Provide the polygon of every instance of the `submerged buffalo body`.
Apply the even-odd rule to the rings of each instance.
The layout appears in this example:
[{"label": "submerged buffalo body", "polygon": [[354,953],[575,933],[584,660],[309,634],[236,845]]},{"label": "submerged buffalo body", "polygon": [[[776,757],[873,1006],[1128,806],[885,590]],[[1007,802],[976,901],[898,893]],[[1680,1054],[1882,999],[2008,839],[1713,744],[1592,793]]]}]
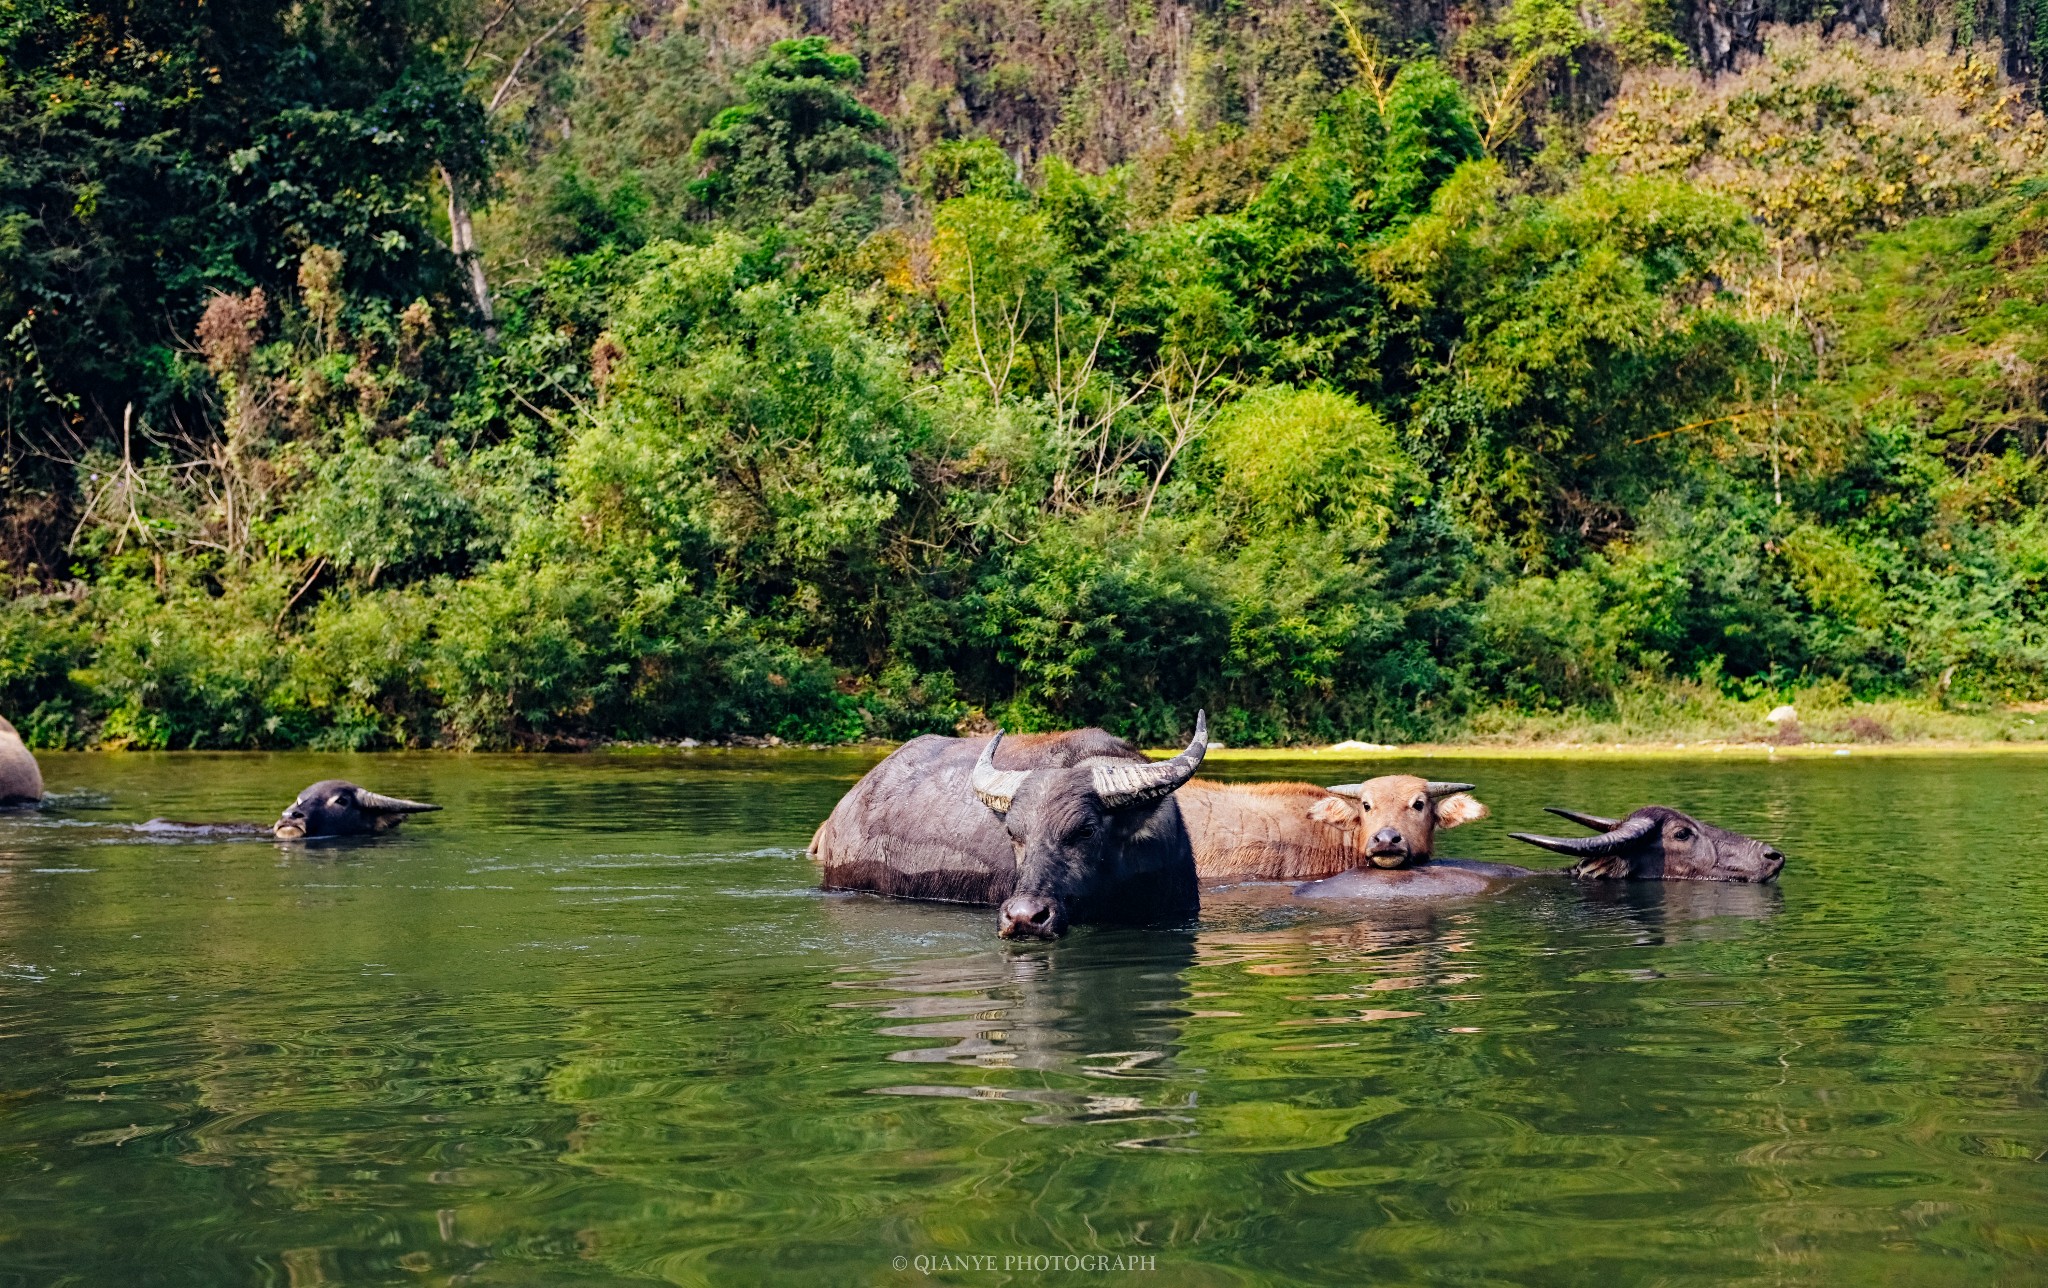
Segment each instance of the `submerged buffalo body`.
[{"label": "submerged buffalo body", "polygon": [[1513,881],[1541,874],[1533,870],[1513,865],[1466,860],[1431,860],[1414,866],[1393,870],[1357,868],[1296,887],[1295,896],[1313,899],[1341,899],[1393,904],[1453,899],[1489,893]]},{"label": "submerged buffalo body", "polygon": [[876,766],[841,801],[813,838],[810,854],[823,864],[823,888],[998,906],[1001,935],[1049,938],[1080,922],[1154,923],[1187,920],[1199,910],[1192,849],[1172,794],[1194,774],[1206,749],[1206,719],[1198,715],[1195,738],[1181,754],[1166,762],[1150,762],[1131,745],[1097,728],[1050,735],[969,739],[926,736],[908,742]]},{"label": "submerged buffalo body", "polygon": [[1560,838],[1524,833],[1511,833],[1515,838],[1576,859],[1570,875],[1583,878],[1635,880],[1676,880],[1760,883],[1774,880],[1784,866],[1785,856],[1774,847],[1741,834],[1704,823],[1680,811],[1665,806],[1647,806],[1617,820],[1548,806],[1548,811],[1600,833],[1579,838]]},{"label": "submerged buffalo body", "polygon": [[278,839],[293,840],[305,838],[362,836],[380,834],[399,826],[410,814],[439,810],[440,806],[381,795],[344,780],[324,780],[307,787],[283,813],[271,830]]},{"label": "submerged buffalo body", "polygon": [[0,717],[0,806],[30,804],[40,801],[44,794],[44,785],[37,762],[11,723]]},{"label": "submerged buffalo body", "polygon": [[1487,817],[1488,808],[1469,794],[1472,784],[1436,782],[1412,776],[1394,775],[1325,789],[1306,783],[1243,784],[1189,783],[1176,796],[1194,848],[1198,876],[1207,884],[1255,881],[1310,881],[1360,867],[1399,868],[1431,858],[1436,831]]}]

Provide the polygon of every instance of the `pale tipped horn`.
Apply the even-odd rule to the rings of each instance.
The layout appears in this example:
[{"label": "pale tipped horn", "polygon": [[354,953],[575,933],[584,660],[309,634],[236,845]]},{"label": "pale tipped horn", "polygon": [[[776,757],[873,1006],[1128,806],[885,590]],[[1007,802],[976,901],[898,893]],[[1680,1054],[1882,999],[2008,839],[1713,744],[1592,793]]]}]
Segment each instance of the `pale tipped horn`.
[{"label": "pale tipped horn", "polygon": [[1597,832],[1607,832],[1619,826],[1620,820],[1565,809],[1558,807],[1544,807],[1546,811],[1579,824]]},{"label": "pale tipped horn", "polygon": [[1029,771],[1005,771],[994,768],[994,754],[1003,737],[1002,731],[998,729],[986,745],[977,762],[972,775],[970,786],[977,798],[998,815],[1006,814],[1014,797],[1028,776]]},{"label": "pale tipped horn", "polygon": [[1097,765],[1092,768],[1093,784],[1097,795],[1104,807],[1113,810],[1164,798],[1193,776],[1205,756],[1208,740],[1205,711],[1198,711],[1193,738],[1182,752],[1168,761],[1142,763],[1121,763]]},{"label": "pale tipped horn", "polygon": [[1433,799],[1473,790],[1477,784],[1468,783],[1432,781],[1427,781],[1426,792]]},{"label": "pale tipped horn", "polygon": [[1363,794],[1364,782],[1359,782],[1326,786],[1325,790],[1332,794],[1353,799],[1360,799]]},{"label": "pale tipped horn", "polygon": [[359,808],[375,813],[400,813],[429,812],[441,810],[442,806],[387,796],[358,788],[356,799]]},{"label": "pale tipped horn", "polygon": [[1656,830],[1659,824],[1655,815],[1639,814],[1622,821],[1618,826],[1600,835],[1580,838],[1559,838],[1523,833],[1509,833],[1514,838],[1558,853],[1581,858],[1589,858],[1612,854],[1636,844]]}]

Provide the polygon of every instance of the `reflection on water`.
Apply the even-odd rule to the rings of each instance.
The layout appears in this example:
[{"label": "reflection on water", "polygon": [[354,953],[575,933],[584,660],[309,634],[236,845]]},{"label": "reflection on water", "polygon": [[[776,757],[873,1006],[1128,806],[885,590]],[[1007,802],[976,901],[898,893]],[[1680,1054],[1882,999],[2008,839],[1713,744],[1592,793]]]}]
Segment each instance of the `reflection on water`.
[{"label": "reflection on water", "polygon": [[[897,1255],[1147,1253],[1166,1282],[2031,1282],[2048,1256],[2048,826],[2033,763],[1450,765],[1444,775],[1479,780],[1497,819],[1456,833],[1461,857],[1524,859],[1504,832],[1546,803],[1612,811],[1659,799],[1776,842],[1793,857],[1782,886],[1580,885],[1552,877],[1441,906],[1300,904],[1277,887],[1242,887],[1210,898],[1193,932],[1083,931],[1050,946],[1001,944],[986,912],[819,894],[802,845],[864,757],[705,754],[571,758],[52,756],[57,806],[0,822],[0,1283],[894,1282]],[[258,838],[137,830],[147,818],[268,819],[307,782],[336,775],[450,807],[369,844],[283,847]]]},{"label": "reflection on water", "polygon": [[[1179,1044],[1180,1021],[1185,1015],[1183,973],[1195,957],[1191,935],[1167,932],[1144,937],[1087,936],[1045,952],[1022,953],[996,948],[969,956],[910,963],[878,979],[836,981],[838,986],[878,994],[875,999],[835,1003],[842,1007],[870,1009],[884,1021],[875,1032],[915,1043],[887,1058],[909,1064],[949,1064],[979,1070],[1026,1071],[1039,1076],[1041,1085],[910,1083],[871,1088],[875,1094],[1014,1101],[1043,1107],[1021,1121],[1034,1125],[1157,1122],[1178,1137],[1192,1121],[1193,1095],[1166,1100],[1168,1064]],[[1043,1075],[1064,1073],[1091,1082],[1070,1090],[1044,1085]],[[1157,1136],[1119,1141],[1127,1147],[1162,1143]]]},{"label": "reflection on water", "polygon": [[1775,915],[1783,905],[1783,891],[1779,885],[1685,882],[1589,882],[1576,885],[1574,892],[1589,923],[1598,924],[1604,912],[1614,926],[1629,928],[1636,944],[1681,942],[1688,938],[1723,937],[1738,930],[1734,922],[1760,920]]}]

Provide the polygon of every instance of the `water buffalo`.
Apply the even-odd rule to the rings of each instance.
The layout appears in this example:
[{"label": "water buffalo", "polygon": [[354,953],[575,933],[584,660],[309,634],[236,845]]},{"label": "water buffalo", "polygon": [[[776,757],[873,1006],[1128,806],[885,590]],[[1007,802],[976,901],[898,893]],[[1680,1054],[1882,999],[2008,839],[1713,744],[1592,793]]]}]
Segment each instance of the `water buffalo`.
[{"label": "water buffalo", "polygon": [[1054,938],[1081,922],[1155,923],[1187,920],[1199,911],[1193,852],[1173,795],[1198,769],[1207,747],[1206,714],[1198,714],[1193,738],[1185,750],[1167,762],[1150,762],[1126,742],[1098,729],[1006,739],[1000,731],[988,739],[920,737],[891,753],[846,794],[814,836],[809,852],[823,864],[823,888],[997,906],[1002,937]]},{"label": "water buffalo", "polygon": [[0,717],[0,806],[30,804],[40,801],[44,794],[44,785],[37,762],[11,723]]},{"label": "water buffalo", "polygon": [[381,795],[344,780],[324,780],[307,787],[284,812],[271,830],[275,838],[287,840],[306,838],[359,836],[379,834],[398,827],[410,814],[440,810],[440,806]]},{"label": "water buffalo", "polygon": [[1198,876],[1206,885],[1256,881],[1308,881],[1359,867],[1399,868],[1432,856],[1435,831],[1488,817],[1487,807],[1468,794],[1473,784],[1436,782],[1404,774],[1324,789],[1307,783],[1223,784],[1196,781],[1183,788],[1177,798],[1194,850]]},{"label": "water buffalo", "polygon": [[1548,811],[1600,833],[1594,836],[1568,839],[1524,833],[1510,833],[1517,839],[1578,859],[1569,874],[1581,878],[1635,880],[1675,880],[1759,883],[1774,880],[1785,865],[1785,856],[1774,847],[1743,835],[1703,823],[1678,810],[1662,806],[1646,806],[1619,820],[1547,806]]}]

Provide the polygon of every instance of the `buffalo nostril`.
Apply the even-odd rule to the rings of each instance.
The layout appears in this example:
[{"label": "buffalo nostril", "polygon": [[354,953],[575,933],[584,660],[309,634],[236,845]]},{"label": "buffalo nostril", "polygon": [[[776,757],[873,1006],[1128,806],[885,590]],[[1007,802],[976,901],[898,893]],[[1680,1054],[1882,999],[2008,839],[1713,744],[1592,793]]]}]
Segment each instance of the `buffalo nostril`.
[{"label": "buffalo nostril", "polygon": [[1053,900],[1042,896],[1014,896],[1003,904],[1000,910],[999,934],[1005,938],[1025,937],[1044,938],[1056,937],[1061,931],[1059,911]]},{"label": "buffalo nostril", "polygon": [[1375,834],[1373,839],[1376,844],[1398,844],[1402,839],[1401,834],[1393,828],[1383,828]]}]

